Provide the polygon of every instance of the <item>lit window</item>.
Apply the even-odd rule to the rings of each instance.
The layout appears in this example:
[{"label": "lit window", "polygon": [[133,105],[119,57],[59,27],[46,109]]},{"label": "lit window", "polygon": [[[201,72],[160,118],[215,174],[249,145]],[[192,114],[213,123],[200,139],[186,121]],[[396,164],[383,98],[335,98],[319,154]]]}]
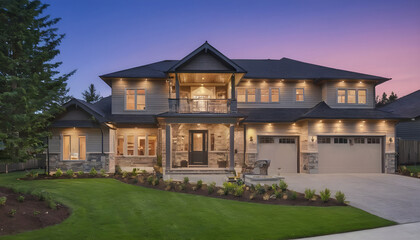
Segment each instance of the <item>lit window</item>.
[{"label": "lit window", "polygon": [[67,136],[63,136],[63,160],[70,160],[71,158],[71,136],[65,135]]},{"label": "lit window", "polygon": [[82,160],[86,160],[86,137],[84,136],[79,136],[79,159]]},{"label": "lit window", "polygon": [[347,90],[347,102],[351,104],[355,104],[356,102],[356,90]]},{"label": "lit window", "polygon": [[366,90],[358,90],[358,104],[366,104]]},{"label": "lit window", "polygon": [[246,102],[246,100],[245,89],[237,89],[237,101],[240,102]]},{"label": "lit window", "polygon": [[297,88],[296,91],[296,101],[304,101],[304,89],[302,88]]},{"label": "lit window", "polygon": [[141,89],[137,90],[129,89],[131,90],[126,90],[126,110],[145,110],[146,108],[146,91],[145,89]]},{"label": "lit window", "polygon": [[261,89],[261,102],[269,102],[269,89]]},{"label": "lit window", "polygon": [[124,147],[124,136],[120,135],[119,137],[118,135],[117,148],[117,155],[124,155],[123,151]]},{"label": "lit window", "polygon": [[72,143],[70,135],[67,135],[63,136],[63,160],[86,160],[86,136],[78,136],[78,142],[77,140]]},{"label": "lit window", "polygon": [[155,156],[156,154],[156,148],[157,144],[156,143],[157,137],[153,135],[149,135],[151,136],[148,136],[148,155],[151,156]]},{"label": "lit window", "polygon": [[134,155],[134,136],[132,135],[128,135],[127,138],[127,155]]},{"label": "lit window", "polygon": [[338,96],[337,101],[339,103],[346,103],[346,90],[338,90],[337,93],[337,98]]},{"label": "lit window", "polygon": [[256,100],[255,93],[255,89],[247,89],[247,102],[255,102]]},{"label": "lit window", "polygon": [[279,102],[279,89],[277,88],[272,88],[271,91],[271,102]]},{"label": "lit window", "polygon": [[138,153],[136,153],[140,156],[142,156],[146,155],[146,151],[145,153],[146,147],[146,140],[145,136],[138,136]]}]

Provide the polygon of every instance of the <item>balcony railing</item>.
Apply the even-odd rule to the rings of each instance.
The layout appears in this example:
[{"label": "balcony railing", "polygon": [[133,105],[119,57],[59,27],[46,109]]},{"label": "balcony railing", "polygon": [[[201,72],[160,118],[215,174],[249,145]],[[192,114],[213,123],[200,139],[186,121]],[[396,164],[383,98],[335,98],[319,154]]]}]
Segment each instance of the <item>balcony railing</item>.
[{"label": "balcony railing", "polygon": [[218,113],[225,114],[230,112],[237,107],[232,108],[231,106],[233,101],[229,99],[169,99],[169,106],[170,112],[181,113]]}]

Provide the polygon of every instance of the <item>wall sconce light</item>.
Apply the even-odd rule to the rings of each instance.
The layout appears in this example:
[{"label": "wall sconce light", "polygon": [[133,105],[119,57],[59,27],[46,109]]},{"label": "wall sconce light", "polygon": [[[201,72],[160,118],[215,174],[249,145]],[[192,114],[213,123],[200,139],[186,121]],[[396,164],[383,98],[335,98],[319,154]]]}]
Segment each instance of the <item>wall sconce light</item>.
[{"label": "wall sconce light", "polygon": [[316,140],[314,136],[311,137],[311,142],[315,142]]},{"label": "wall sconce light", "polygon": [[253,140],[253,136],[250,136],[249,140],[252,144]]},{"label": "wall sconce light", "polygon": [[393,138],[391,136],[389,139],[390,144],[391,143],[393,142]]}]

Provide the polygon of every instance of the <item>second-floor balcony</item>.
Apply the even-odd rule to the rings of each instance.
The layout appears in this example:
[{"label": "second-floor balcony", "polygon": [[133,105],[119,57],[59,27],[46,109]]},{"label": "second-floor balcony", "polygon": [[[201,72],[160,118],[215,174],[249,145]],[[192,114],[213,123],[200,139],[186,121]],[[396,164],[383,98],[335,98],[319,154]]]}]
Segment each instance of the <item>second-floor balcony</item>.
[{"label": "second-floor balcony", "polygon": [[232,110],[236,109],[234,106],[232,109],[232,99],[192,99],[182,98],[180,99],[169,99],[169,108],[170,112],[179,113],[207,113],[224,114],[231,113]]}]

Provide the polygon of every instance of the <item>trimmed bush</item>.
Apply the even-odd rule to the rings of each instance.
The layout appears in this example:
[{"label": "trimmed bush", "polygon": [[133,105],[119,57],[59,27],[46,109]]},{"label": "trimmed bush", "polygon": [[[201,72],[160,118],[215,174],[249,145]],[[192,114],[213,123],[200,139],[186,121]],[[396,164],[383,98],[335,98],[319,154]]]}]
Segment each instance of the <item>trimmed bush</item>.
[{"label": "trimmed bush", "polygon": [[5,197],[0,197],[0,206],[4,206],[6,204],[7,198],[8,197],[3,196]]},{"label": "trimmed bush", "polygon": [[22,195],[21,195],[17,197],[18,202],[24,202],[25,197]]},{"label": "trimmed bush", "polygon": [[277,199],[281,199],[283,195],[284,194],[280,191],[276,190],[274,191],[274,195],[275,195]]},{"label": "trimmed bush", "polygon": [[343,192],[339,191],[337,191],[335,195],[335,197],[338,203],[339,202],[340,204],[344,204],[346,199],[345,194]]},{"label": "trimmed bush", "polygon": [[279,186],[279,187],[283,192],[287,190],[288,185],[285,181],[281,180],[280,179]]},{"label": "trimmed bush", "polygon": [[222,187],[224,194],[224,195],[228,195],[229,193],[233,193],[234,189],[236,184],[234,184],[231,182],[224,182],[223,185],[223,189]]},{"label": "trimmed bush", "polygon": [[320,192],[320,197],[323,202],[328,202],[331,195],[331,193],[329,189],[327,187],[325,190]]},{"label": "trimmed bush", "polygon": [[295,191],[291,191],[290,193],[289,191],[290,199],[292,200],[296,200],[297,198],[297,193]]},{"label": "trimmed bush", "polygon": [[310,200],[315,196],[315,190],[316,189],[312,190],[308,188],[306,188],[304,194],[305,192],[305,199]]},{"label": "trimmed bush", "polygon": [[38,176],[38,172],[36,170],[32,170],[26,173],[26,177],[31,178],[37,178]]},{"label": "trimmed bush", "polygon": [[85,173],[82,171],[78,171],[77,174],[79,176],[81,176]]},{"label": "trimmed bush", "polygon": [[17,211],[15,210],[17,209],[10,209],[8,213],[10,217],[14,217]]},{"label": "trimmed bush", "polygon": [[74,171],[71,169],[70,169],[66,171],[66,175],[70,176],[68,177],[73,177]]},{"label": "trimmed bush", "polygon": [[122,178],[127,178],[129,175],[130,174],[126,171],[123,171],[122,174]]},{"label": "trimmed bush", "polygon": [[266,190],[262,185],[258,183],[255,187],[255,190],[258,194],[263,195],[266,191]]},{"label": "trimmed bush", "polygon": [[133,168],[131,174],[131,176],[137,176],[138,175],[137,168]]},{"label": "trimmed bush", "polygon": [[242,185],[236,185],[233,191],[233,195],[237,197],[241,197],[243,195],[244,191],[244,186]]},{"label": "trimmed bush", "polygon": [[106,177],[106,173],[105,169],[101,169],[100,171],[100,175],[103,177]]},{"label": "trimmed bush", "polygon": [[122,174],[122,170],[120,166],[118,165],[116,165],[115,168],[115,175],[121,175]]},{"label": "trimmed bush", "polygon": [[198,190],[202,188],[203,181],[202,180],[198,180],[196,184],[196,189]]},{"label": "trimmed bush", "polygon": [[92,176],[96,176],[97,174],[97,172],[95,168],[94,167],[90,170],[89,175]]},{"label": "trimmed bush", "polygon": [[158,179],[157,177],[153,179],[153,186],[155,186],[159,185],[159,177]]},{"label": "trimmed bush", "polygon": [[148,178],[147,176],[147,182],[150,184],[148,185],[152,185],[154,179],[153,176],[149,176]]},{"label": "trimmed bush", "polygon": [[61,169],[59,167],[54,175],[55,177],[59,177],[63,175],[63,173]]},{"label": "trimmed bush", "polygon": [[212,194],[214,192],[216,184],[215,182],[212,182],[207,186],[208,194]]},{"label": "trimmed bush", "polygon": [[185,183],[181,183],[179,186],[179,190],[184,191],[186,190],[186,184]]},{"label": "trimmed bush", "polygon": [[184,184],[188,184],[189,182],[189,178],[188,177],[184,177],[183,182]]}]

